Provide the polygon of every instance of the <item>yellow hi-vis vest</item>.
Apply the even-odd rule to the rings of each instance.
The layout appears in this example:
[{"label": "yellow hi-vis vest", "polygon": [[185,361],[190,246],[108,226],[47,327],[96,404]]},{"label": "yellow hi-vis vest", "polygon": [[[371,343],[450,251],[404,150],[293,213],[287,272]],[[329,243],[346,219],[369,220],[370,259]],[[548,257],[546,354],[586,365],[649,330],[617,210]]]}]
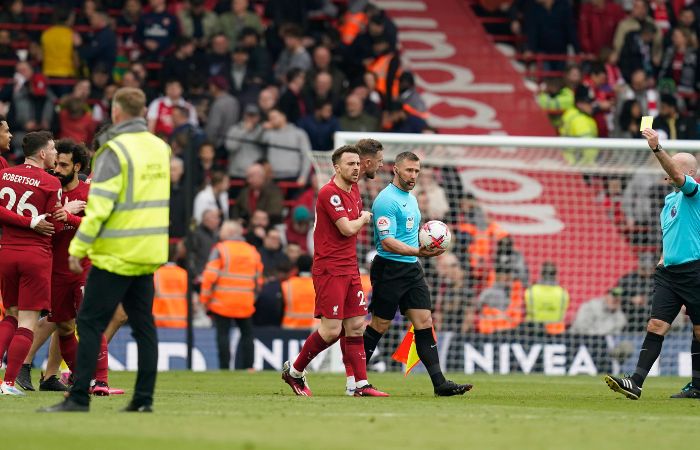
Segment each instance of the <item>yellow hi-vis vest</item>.
[{"label": "yellow hi-vis vest", "polygon": [[526,312],[526,321],[544,324],[547,334],[561,334],[565,329],[565,316],[569,303],[569,294],[565,289],[557,285],[535,284],[528,288],[525,293]]},{"label": "yellow hi-vis vest", "polygon": [[[105,143],[96,153],[95,160],[98,164],[101,155],[108,151],[114,152],[120,164],[120,173],[106,180],[92,180],[84,218],[69,248],[70,255],[81,258],[87,255],[95,267],[120,275],[129,276],[152,274],[161,265],[168,261],[168,238],[170,183],[170,148],[163,140],[146,131],[122,133]],[[96,166],[95,174],[100,170]]]}]

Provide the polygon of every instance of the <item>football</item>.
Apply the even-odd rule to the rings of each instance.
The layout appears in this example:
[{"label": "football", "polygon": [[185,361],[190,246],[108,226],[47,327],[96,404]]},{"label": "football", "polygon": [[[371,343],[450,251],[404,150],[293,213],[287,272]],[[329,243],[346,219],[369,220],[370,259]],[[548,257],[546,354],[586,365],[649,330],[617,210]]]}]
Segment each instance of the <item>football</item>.
[{"label": "football", "polygon": [[419,242],[422,247],[447,249],[451,241],[451,234],[446,224],[440,221],[432,220],[425,223],[421,228],[419,232]]}]

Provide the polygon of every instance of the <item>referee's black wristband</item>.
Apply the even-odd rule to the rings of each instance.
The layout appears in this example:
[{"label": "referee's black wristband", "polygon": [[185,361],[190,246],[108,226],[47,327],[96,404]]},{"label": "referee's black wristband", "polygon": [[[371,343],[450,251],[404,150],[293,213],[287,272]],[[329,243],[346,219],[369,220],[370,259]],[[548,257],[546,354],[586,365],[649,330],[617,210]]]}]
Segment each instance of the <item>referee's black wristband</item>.
[{"label": "referee's black wristband", "polygon": [[657,148],[655,148],[651,150],[655,153],[657,153],[659,152],[663,149],[659,143],[656,147]]}]

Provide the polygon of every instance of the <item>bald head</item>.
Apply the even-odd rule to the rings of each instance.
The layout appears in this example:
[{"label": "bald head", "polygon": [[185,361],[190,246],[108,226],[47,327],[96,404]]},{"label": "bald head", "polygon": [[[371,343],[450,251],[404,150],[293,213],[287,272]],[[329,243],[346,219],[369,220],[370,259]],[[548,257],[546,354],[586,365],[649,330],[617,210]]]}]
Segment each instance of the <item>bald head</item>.
[{"label": "bald head", "polygon": [[672,157],[674,161],[678,164],[684,174],[689,175],[694,178],[697,173],[698,164],[695,156],[689,153],[682,152],[676,154]]},{"label": "bald head", "polygon": [[222,241],[237,239],[241,238],[243,233],[243,229],[241,224],[239,222],[227,220],[223,222],[219,234]]}]

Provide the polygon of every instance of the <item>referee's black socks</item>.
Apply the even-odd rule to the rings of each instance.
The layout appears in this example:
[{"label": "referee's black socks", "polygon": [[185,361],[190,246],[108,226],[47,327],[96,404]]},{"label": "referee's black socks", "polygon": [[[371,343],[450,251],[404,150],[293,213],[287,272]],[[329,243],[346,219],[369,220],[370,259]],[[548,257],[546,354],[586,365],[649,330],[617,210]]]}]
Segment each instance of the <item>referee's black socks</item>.
[{"label": "referee's black socks", "polygon": [[434,387],[439,386],[446,381],[439,364],[439,357],[432,327],[414,331],[416,350],[421,361],[426,368]]},{"label": "referee's black socks", "polygon": [[642,387],[643,383],[649,372],[652,366],[657,359],[661,351],[662,346],[665,336],[650,332],[647,332],[646,336],[643,342],[635,372],[631,377],[638,387]]},{"label": "referee's black socks", "polygon": [[696,389],[700,389],[700,341],[694,336],[691,344],[692,378],[692,384]]},{"label": "referee's black socks", "polygon": [[363,336],[364,340],[364,347],[366,356],[366,360],[368,363],[377,347],[379,340],[384,336],[369,325],[366,328]]}]

